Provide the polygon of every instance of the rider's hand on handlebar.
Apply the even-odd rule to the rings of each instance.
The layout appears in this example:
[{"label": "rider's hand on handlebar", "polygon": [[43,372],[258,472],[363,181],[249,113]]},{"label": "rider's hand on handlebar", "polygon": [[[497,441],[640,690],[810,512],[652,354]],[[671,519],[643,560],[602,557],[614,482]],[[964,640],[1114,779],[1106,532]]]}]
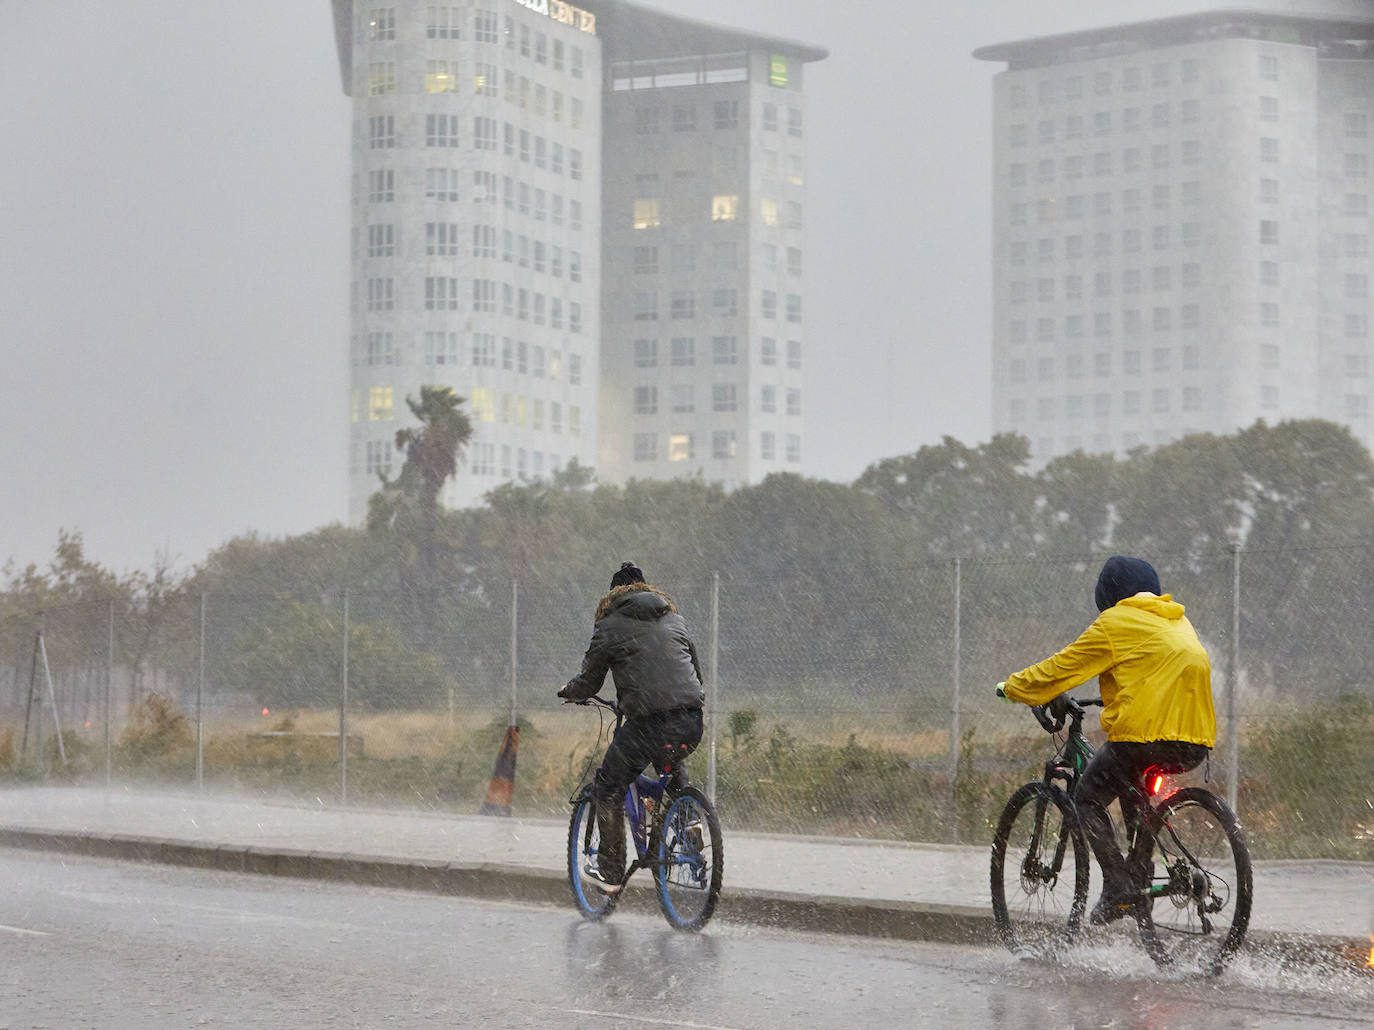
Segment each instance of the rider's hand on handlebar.
[{"label": "rider's hand on handlebar", "polygon": [[996,685],[995,692],[998,699],[1008,703],[1020,703],[1011,698],[1004,693],[1005,681],[1001,681]]}]

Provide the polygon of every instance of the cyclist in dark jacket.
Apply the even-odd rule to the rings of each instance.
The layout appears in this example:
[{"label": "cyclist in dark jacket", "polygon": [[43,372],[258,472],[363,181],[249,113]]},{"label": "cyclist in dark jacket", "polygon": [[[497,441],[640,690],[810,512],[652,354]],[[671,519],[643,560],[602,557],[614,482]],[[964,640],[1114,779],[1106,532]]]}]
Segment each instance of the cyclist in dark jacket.
[{"label": "cyclist in dark jacket", "polygon": [[609,893],[621,889],[626,855],[622,800],[632,781],[648,766],[676,768],[699,744],[703,731],[704,692],[698,659],[684,620],[668,596],[645,582],[643,571],[626,561],[611,579],[611,591],[598,604],[592,636],[579,673],[557,692],[559,697],[573,702],[598,694],[608,671],[613,675],[618,703],[626,718],[614,736],[595,776],[594,789],[600,838],[598,869],[583,871]]}]

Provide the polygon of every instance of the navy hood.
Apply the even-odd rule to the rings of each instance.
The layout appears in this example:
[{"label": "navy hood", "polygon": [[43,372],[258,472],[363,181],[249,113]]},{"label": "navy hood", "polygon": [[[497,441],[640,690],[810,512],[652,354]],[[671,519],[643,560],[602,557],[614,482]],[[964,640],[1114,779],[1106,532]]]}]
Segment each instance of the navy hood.
[{"label": "navy hood", "polygon": [[1152,566],[1142,559],[1115,554],[1105,562],[1098,579],[1095,590],[1095,601],[1099,612],[1107,610],[1122,600],[1143,591],[1159,595],[1162,591],[1158,575]]}]

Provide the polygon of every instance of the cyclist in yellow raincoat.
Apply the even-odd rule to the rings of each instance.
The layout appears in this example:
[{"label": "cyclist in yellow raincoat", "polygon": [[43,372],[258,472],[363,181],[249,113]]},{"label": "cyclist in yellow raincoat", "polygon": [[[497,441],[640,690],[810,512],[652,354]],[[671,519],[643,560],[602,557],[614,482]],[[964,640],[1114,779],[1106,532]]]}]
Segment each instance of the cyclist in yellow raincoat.
[{"label": "cyclist in yellow raincoat", "polygon": [[1205,760],[1217,738],[1208,655],[1184,613],[1184,606],[1162,592],[1156,570],[1142,559],[1117,555],[1106,560],[1094,591],[1099,616],[1073,643],[1041,662],[1008,676],[997,688],[999,698],[1040,706],[1096,675],[1104,704],[1100,722],[1109,739],[1085,769],[1074,795],[1080,819],[1103,873],[1104,889],[1089,918],[1094,924],[1106,924],[1128,913],[1153,871],[1130,868],[1118,849],[1108,806],[1119,798],[1128,821],[1134,817],[1131,789],[1149,769],[1168,774],[1193,769]]}]

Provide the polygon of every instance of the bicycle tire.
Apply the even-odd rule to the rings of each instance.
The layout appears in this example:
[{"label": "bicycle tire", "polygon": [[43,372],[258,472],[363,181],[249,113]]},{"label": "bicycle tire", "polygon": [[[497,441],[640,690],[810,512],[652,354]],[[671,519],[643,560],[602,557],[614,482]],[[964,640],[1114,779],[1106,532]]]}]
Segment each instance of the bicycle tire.
[{"label": "bicycle tire", "polygon": [[663,815],[656,837],[654,877],[659,905],[667,921],[675,929],[692,932],[701,930],[714,914],[722,887],[724,862],[723,838],[717,813],[709,800],[699,789],[689,786],[676,793]]},{"label": "bicycle tire", "polygon": [[574,801],[568,836],[568,880],[575,904],[584,917],[590,920],[601,920],[611,915],[620,895],[606,893],[583,877],[582,868],[587,861],[596,861],[599,844],[599,833],[596,820],[596,807],[589,789],[580,793]]},{"label": "bicycle tire", "polygon": [[1137,907],[1136,920],[1142,944],[1158,965],[1194,965],[1206,975],[1216,975],[1243,944],[1247,932],[1253,898],[1253,872],[1244,833],[1236,815],[1222,799],[1203,787],[1182,787],[1152,808],[1147,825],[1152,837],[1153,884],[1167,890]]},{"label": "bicycle tire", "polygon": [[[1088,896],[1091,856],[1072,801],[1060,787],[1032,781],[1019,788],[1009,800],[998,821],[991,856],[991,881],[992,903],[998,934],[1004,945],[1020,957],[1050,958],[1072,944],[1081,928]],[[1072,886],[1061,882],[1065,860],[1072,853]]]}]

